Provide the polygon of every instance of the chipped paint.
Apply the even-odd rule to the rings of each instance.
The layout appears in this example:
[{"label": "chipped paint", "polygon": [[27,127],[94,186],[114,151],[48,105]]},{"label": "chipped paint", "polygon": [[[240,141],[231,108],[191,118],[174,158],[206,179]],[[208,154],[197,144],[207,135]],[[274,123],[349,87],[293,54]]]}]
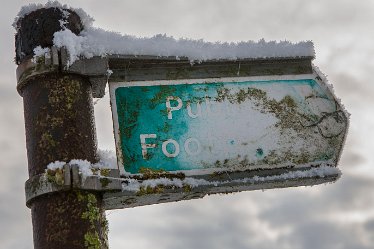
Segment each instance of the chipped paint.
[{"label": "chipped paint", "polygon": [[116,141],[119,146],[120,162],[125,172],[140,173],[141,168],[148,168],[158,171],[180,171],[186,174],[198,174],[207,170],[242,170],[263,168],[292,167],[302,164],[327,161],[337,164],[347,127],[347,117],[327,87],[314,75],[293,76],[229,78],[118,83],[111,87],[112,108],[115,117]]}]

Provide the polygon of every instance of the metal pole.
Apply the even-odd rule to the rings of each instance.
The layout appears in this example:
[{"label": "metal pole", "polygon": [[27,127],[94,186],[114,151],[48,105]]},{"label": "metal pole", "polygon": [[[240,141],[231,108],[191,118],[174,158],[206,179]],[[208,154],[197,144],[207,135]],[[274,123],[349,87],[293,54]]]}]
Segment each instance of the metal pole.
[{"label": "metal pole", "polygon": [[[48,164],[57,160],[67,162],[73,159],[81,159],[93,162],[97,161],[96,151],[97,147],[95,126],[94,122],[91,86],[87,78],[79,75],[64,74],[60,68],[53,71],[43,73],[30,78],[18,89],[23,97],[29,177],[35,176],[44,173]],[[31,203],[34,243],[34,249],[75,248],[108,248],[107,239],[107,224],[100,194],[76,189],[54,193],[35,198]],[[16,63],[21,66],[33,57],[33,49],[38,46],[50,48],[53,44],[53,34],[62,29],[60,19],[65,21],[65,27],[77,34],[83,29],[79,16],[70,10],[63,11],[58,8],[38,9],[27,15],[19,21],[16,37]]]}]

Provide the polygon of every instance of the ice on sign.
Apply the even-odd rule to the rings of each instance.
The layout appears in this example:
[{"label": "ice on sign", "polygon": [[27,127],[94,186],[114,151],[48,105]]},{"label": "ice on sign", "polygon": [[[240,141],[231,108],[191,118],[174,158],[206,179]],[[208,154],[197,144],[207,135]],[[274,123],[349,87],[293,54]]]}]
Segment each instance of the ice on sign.
[{"label": "ice on sign", "polygon": [[308,164],[322,162],[336,162],[342,145],[347,124],[345,115],[328,89],[313,75],[272,77],[257,77],[161,81],[116,83],[111,85],[112,104],[116,135],[116,142],[119,149],[118,155],[125,171],[131,173],[138,173],[141,167],[171,171],[181,171],[192,174],[214,170],[241,170],[261,168],[270,168]]}]

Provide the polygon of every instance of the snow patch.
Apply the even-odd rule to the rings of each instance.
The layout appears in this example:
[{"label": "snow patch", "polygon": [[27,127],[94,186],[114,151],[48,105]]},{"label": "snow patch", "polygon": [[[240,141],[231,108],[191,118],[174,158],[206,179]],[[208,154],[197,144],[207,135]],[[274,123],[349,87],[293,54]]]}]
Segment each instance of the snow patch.
[{"label": "snow patch", "polygon": [[[74,61],[78,60],[82,52],[83,51],[87,50],[87,49],[84,42],[85,38],[80,36],[75,35],[72,31],[68,29],[65,29],[55,33],[54,36],[53,41],[54,45],[60,48],[65,47],[69,53],[69,59],[68,66],[72,64]],[[94,55],[90,54],[83,55],[87,58],[90,58]]]},{"label": "snow patch", "polygon": [[202,179],[198,179],[189,177],[182,180],[177,178],[171,179],[165,178],[155,179],[140,181],[133,179],[128,179],[122,186],[122,190],[125,191],[138,192],[141,188],[145,188],[149,187],[154,188],[158,186],[175,187],[181,188],[185,185],[191,186],[189,187],[194,188],[201,186],[216,186],[228,184],[233,184],[247,183],[254,184],[264,182],[279,181],[283,181],[295,179],[309,178],[318,177],[323,178],[334,175],[341,175],[341,172],[338,168],[324,165],[317,168],[313,168],[306,170],[300,170],[289,172],[283,174],[263,177],[259,176],[254,176],[254,177],[228,181],[209,181]]},{"label": "snow patch", "polygon": [[47,169],[52,170],[54,171],[58,169],[62,169],[63,167],[63,166],[67,163],[59,161],[54,161],[56,162],[53,162],[49,164],[48,163]]},{"label": "snow patch", "polygon": [[107,69],[107,75],[109,78],[111,74],[112,76],[113,72],[113,71],[109,69]]},{"label": "snow patch", "polygon": [[69,162],[70,165],[78,165],[79,168],[79,172],[82,174],[83,178],[93,175],[93,172],[94,164],[92,165],[89,161],[85,160],[82,160],[74,159]]},{"label": "snow patch", "polygon": [[44,4],[38,3],[32,3],[25,6],[21,7],[21,9],[15,18],[13,23],[12,26],[16,29],[18,29],[17,25],[19,21],[27,15],[39,9],[48,8],[57,8],[61,9],[63,13],[65,18],[68,18],[69,14],[69,12],[65,10],[68,9],[78,14],[84,27],[91,27],[94,20],[93,18],[86,13],[83,9],[79,8],[73,8],[65,4],[64,5],[62,4],[58,1],[48,1],[48,2]]},{"label": "snow patch", "polygon": [[111,150],[101,150],[99,149],[98,151],[98,155],[100,159],[99,163],[95,164],[101,166],[98,168],[112,169],[116,169],[118,168],[117,163],[117,158],[115,152]]},{"label": "snow patch", "polygon": [[308,170],[302,171],[301,170],[289,172],[279,175],[269,176],[263,177],[255,176],[252,178],[247,178],[240,180],[234,180],[234,182],[243,183],[248,183],[248,182],[253,184],[257,182],[273,181],[282,180],[298,179],[303,178],[307,178],[318,177],[323,178],[329,176],[338,174],[340,176],[341,172],[338,168],[334,167],[326,166],[322,166],[317,168],[312,168]]},{"label": "snow patch", "polygon": [[176,38],[163,34],[159,34],[152,37],[138,37],[127,35],[122,35],[116,32],[106,31],[102,29],[90,27],[85,29],[77,36],[69,30],[62,30],[54,34],[54,44],[58,47],[66,47],[70,56],[70,65],[80,57],[89,58],[96,56],[104,56],[112,54],[121,54],[139,56],[143,55],[163,57],[172,56],[178,58],[183,57],[187,57],[191,62],[195,61],[199,62],[209,60],[219,60],[221,59],[232,60],[252,58],[303,57],[314,57],[315,53],[313,43],[309,41],[294,43],[287,41],[273,41],[267,42],[263,39],[257,42],[253,41],[241,42],[206,42],[203,40],[194,40],[186,38],[174,39]]},{"label": "snow patch", "polygon": [[52,57],[50,55],[50,48],[43,48],[40,46],[36,46],[38,47],[34,48],[33,53],[34,51],[34,55],[32,61],[32,62],[36,63],[38,58],[41,57],[48,58]]},{"label": "snow patch", "polygon": [[47,165],[47,170],[51,170],[62,169],[65,164],[76,165],[78,165],[79,169],[79,171],[83,177],[84,178],[88,176],[97,175],[101,176],[101,170],[104,169],[117,169],[117,165],[116,158],[113,152],[112,151],[102,150],[98,150],[98,154],[100,159],[101,160],[97,163],[92,164],[92,163],[86,160],[74,159],[69,162],[57,161],[51,163]]},{"label": "snow patch", "polygon": [[187,57],[192,63],[210,60],[217,60],[224,59],[228,60],[265,58],[304,57],[314,57],[315,53],[312,41],[294,43],[287,41],[271,41],[267,42],[263,39],[257,42],[253,41],[241,42],[206,42],[202,39],[198,40],[194,40],[186,38],[175,39],[174,37],[163,34],[159,34],[152,37],[137,37],[129,35],[124,35],[114,32],[92,27],[94,19],[91,17],[80,8],[76,9],[62,4],[57,1],[49,1],[45,4],[31,4],[22,7],[14,21],[13,27],[17,29],[17,23],[28,14],[39,9],[46,8],[57,8],[62,9],[65,20],[70,15],[66,9],[76,12],[80,16],[84,29],[79,35],[76,35],[69,30],[65,28],[66,20],[59,21],[63,30],[55,32],[53,41],[55,46],[60,47],[66,47],[70,56],[68,66],[81,57],[88,58],[95,56],[104,56],[114,54],[120,54],[138,56],[142,55],[163,57],[172,56],[179,60],[182,57]]}]

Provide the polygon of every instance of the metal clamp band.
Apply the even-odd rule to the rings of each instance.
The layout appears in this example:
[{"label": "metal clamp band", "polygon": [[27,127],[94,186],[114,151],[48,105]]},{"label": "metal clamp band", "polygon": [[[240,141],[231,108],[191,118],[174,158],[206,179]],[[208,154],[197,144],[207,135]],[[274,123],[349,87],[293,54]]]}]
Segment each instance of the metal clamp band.
[{"label": "metal clamp band", "polygon": [[93,175],[85,177],[79,172],[79,166],[66,164],[61,170],[55,171],[51,171],[54,173],[46,173],[35,176],[27,180],[25,184],[26,204],[29,208],[31,203],[37,197],[57,192],[71,190],[73,189],[82,190],[104,192],[121,191],[122,187],[121,182],[122,180],[119,176],[119,170],[115,169],[110,169],[106,170],[106,176],[97,175]]},{"label": "metal clamp band", "polygon": [[105,93],[105,87],[108,80],[108,76],[107,72],[108,68],[108,59],[105,57],[93,57],[89,59],[83,59],[75,61],[72,65],[69,65],[69,56],[67,51],[64,47],[60,49],[54,46],[50,50],[48,55],[39,57],[36,59],[29,59],[24,61],[18,66],[16,71],[17,79],[17,90],[22,96],[22,88],[25,87],[29,79],[38,75],[54,72],[59,72],[82,75],[88,77],[92,87],[93,98],[102,98]]}]

